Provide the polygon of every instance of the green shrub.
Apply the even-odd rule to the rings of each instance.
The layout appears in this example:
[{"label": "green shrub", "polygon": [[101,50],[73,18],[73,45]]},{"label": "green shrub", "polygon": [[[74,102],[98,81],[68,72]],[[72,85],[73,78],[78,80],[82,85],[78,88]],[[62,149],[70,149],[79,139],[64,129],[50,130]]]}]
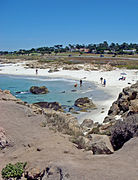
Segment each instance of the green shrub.
[{"label": "green shrub", "polygon": [[10,164],[12,163],[7,164],[5,168],[3,168],[1,173],[3,178],[5,179],[14,178],[20,178],[22,175],[24,171],[24,169],[27,163],[26,162],[24,163],[18,162],[15,164]]}]

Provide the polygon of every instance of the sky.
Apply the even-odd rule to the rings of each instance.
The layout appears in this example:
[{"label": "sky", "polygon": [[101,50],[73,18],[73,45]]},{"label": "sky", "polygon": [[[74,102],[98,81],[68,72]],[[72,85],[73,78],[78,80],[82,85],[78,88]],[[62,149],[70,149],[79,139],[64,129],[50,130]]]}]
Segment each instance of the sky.
[{"label": "sky", "polygon": [[57,44],[67,45],[70,44],[83,44],[100,43],[106,40],[109,44],[112,42],[119,43],[119,44],[124,42],[131,43],[138,43],[138,0],[67,0],[69,1],[63,0],[0,0],[0,51],[6,50],[11,51],[22,49],[28,49],[47,46],[53,46]]}]

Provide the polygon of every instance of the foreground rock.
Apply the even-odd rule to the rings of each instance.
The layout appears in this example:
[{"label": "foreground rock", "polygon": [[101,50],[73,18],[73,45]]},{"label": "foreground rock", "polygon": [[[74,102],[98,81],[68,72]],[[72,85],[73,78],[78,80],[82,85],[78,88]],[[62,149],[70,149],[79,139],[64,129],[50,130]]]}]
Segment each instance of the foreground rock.
[{"label": "foreground rock", "polygon": [[92,101],[92,100],[87,97],[83,97],[85,98],[80,98],[75,101],[74,105],[82,109],[93,109],[97,107],[95,105]]},{"label": "foreground rock", "polygon": [[30,168],[26,169],[24,177],[24,179],[37,180],[41,179],[42,180],[62,180],[62,179],[66,180],[70,180],[70,175],[68,173],[64,172],[62,168],[57,166],[51,165],[48,166],[42,169],[34,168]]},{"label": "foreground rock", "polygon": [[117,150],[121,148],[125,142],[126,142],[132,138],[136,136],[138,136],[138,114],[133,114],[135,115],[132,115],[123,120],[124,121],[118,120],[116,123],[112,128],[111,131],[111,142],[113,146],[114,150]]},{"label": "foreground rock", "polygon": [[88,151],[88,150],[93,152],[93,154],[112,154],[114,151],[108,136],[105,135],[91,134],[87,136],[86,137],[80,136],[79,137],[72,140],[76,145],[77,143],[77,147],[80,149],[84,149]]},{"label": "foreground rock", "polygon": [[33,86],[30,88],[30,92],[34,94],[47,94],[49,92],[47,88],[44,86],[39,87],[37,86]]}]

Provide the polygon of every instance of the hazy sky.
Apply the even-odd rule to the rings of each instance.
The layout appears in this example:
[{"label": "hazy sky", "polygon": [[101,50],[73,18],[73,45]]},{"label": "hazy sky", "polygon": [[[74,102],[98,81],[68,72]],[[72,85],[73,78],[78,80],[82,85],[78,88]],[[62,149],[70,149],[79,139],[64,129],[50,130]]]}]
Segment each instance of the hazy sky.
[{"label": "hazy sky", "polygon": [[10,50],[27,49],[35,47],[46,46],[52,46],[56,44],[68,45],[69,43],[74,44],[78,43],[82,44],[97,43],[103,42],[105,40],[109,42],[119,42],[117,43],[127,42],[138,43],[138,0],[67,0],[4,0],[0,0],[0,50]]}]

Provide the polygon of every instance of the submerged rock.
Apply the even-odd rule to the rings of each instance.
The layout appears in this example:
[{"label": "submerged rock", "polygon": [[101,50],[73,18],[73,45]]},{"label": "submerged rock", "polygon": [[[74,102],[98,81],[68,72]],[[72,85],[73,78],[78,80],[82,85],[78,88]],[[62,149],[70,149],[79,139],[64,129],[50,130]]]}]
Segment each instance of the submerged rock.
[{"label": "submerged rock", "polygon": [[48,108],[52,109],[56,111],[63,111],[62,106],[57,102],[37,102],[39,103],[34,103],[34,105],[36,105],[42,108]]},{"label": "submerged rock", "polygon": [[49,92],[47,87],[43,86],[39,87],[37,86],[33,86],[30,88],[30,92],[34,94],[47,94]]}]

